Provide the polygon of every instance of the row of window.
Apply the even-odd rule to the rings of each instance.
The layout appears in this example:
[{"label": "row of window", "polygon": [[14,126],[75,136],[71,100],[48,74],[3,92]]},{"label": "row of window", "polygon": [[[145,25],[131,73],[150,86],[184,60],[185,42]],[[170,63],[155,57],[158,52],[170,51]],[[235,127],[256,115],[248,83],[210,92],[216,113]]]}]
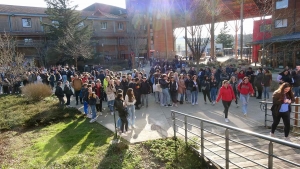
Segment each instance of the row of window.
[{"label": "row of window", "polygon": [[276,9],[279,9],[288,8],[288,4],[289,0],[277,0],[276,3]]},{"label": "row of window", "polygon": [[[275,28],[280,28],[287,27],[287,19],[277,19],[279,20],[275,20]],[[270,32],[272,27],[271,24],[267,24],[263,25],[260,25],[260,32]]]},{"label": "row of window", "polygon": [[[22,18],[22,26],[28,28],[28,27],[32,27],[32,23],[31,18]],[[101,29],[107,29],[107,22],[101,22]],[[118,24],[118,28],[119,30],[123,30],[124,28],[124,27],[123,23],[119,22]],[[58,27],[58,23],[59,25],[58,21],[52,21],[52,24],[57,27]],[[82,22],[78,24],[78,27],[82,27],[84,26],[84,22]]]}]

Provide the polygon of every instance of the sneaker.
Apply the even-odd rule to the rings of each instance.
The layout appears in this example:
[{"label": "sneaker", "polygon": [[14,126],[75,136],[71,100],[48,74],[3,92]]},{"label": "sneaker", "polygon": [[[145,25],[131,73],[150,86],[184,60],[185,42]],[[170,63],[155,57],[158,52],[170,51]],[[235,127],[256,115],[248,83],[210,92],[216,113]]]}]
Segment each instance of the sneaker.
[{"label": "sneaker", "polygon": [[122,134],[121,132],[121,136],[127,136],[127,135],[124,131]]},{"label": "sneaker", "polygon": [[96,118],[92,119],[91,118],[90,123],[92,123],[96,121]]},{"label": "sneaker", "polygon": [[207,104],[207,102],[204,103]]},{"label": "sneaker", "polygon": [[196,105],[194,104],[196,103],[192,103],[192,106]]},{"label": "sneaker", "polygon": [[240,107],[238,106],[240,105],[236,104],[236,108]]},{"label": "sneaker", "polygon": [[129,130],[125,132],[127,133],[125,134],[130,133],[132,132]]},{"label": "sneaker", "polygon": [[161,104],[162,107],[166,106],[162,104]]},{"label": "sneaker", "polygon": [[272,137],[276,137],[275,136],[274,134],[270,132],[270,136]]},{"label": "sneaker", "polygon": [[172,107],[172,105],[170,104],[168,104],[168,107]]},{"label": "sneaker", "polygon": [[247,117],[247,113],[244,113],[244,117]]},{"label": "sneaker", "polygon": [[92,115],[91,114],[87,114],[88,119],[89,118],[92,118]]},{"label": "sneaker", "polygon": [[114,115],[114,112],[111,112],[111,115]]},{"label": "sneaker", "polygon": [[135,125],[131,125],[133,126],[131,127],[135,129],[137,127]]},{"label": "sneaker", "polygon": [[101,111],[99,114],[101,117],[103,115]]},{"label": "sneaker", "polygon": [[176,107],[178,107],[178,105],[176,104],[173,105]]},{"label": "sneaker", "polygon": [[285,141],[291,142],[290,137],[285,137],[285,139],[284,137]]},{"label": "sneaker", "polygon": [[228,118],[225,118],[225,122],[228,123],[229,122]]},{"label": "sneaker", "polygon": [[197,105],[198,105],[198,102],[194,103]]}]

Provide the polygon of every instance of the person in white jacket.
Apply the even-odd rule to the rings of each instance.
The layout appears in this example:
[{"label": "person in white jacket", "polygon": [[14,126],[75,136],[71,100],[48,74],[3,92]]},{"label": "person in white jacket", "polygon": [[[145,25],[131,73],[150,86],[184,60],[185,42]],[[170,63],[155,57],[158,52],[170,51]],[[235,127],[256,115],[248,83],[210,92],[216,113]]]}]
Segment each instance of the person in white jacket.
[{"label": "person in white jacket", "polygon": [[128,118],[129,124],[133,128],[135,128],[135,106],[136,100],[134,96],[133,90],[132,88],[128,88],[125,98],[125,104],[127,108],[127,110],[129,114]]}]

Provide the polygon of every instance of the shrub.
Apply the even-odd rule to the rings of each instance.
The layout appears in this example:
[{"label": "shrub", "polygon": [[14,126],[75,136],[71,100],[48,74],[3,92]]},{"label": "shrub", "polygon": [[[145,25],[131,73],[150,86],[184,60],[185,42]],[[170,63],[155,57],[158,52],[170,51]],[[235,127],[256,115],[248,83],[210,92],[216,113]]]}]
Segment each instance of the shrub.
[{"label": "shrub", "polygon": [[43,99],[52,95],[52,91],[50,87],[48,85],[40,83],[36,84],[29,84],[25,86],[22,88],[22,92],[26,98],[27,98],[34,101],[39,101]]}]

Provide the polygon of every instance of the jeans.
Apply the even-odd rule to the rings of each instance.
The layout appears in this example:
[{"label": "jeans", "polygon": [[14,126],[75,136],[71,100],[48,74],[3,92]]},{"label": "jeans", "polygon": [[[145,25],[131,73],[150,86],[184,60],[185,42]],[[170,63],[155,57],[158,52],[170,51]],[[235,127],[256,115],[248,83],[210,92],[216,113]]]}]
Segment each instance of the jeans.
[{"label": "jeans", "polygon": [[165,105],[169,105],[170,103],[170,96],[169,89],[167,88],[163,89],[162,90],[163,99],[161,100],[164,100],[160,103],[163,103]]},{"label": "jeans", "polygon": [[279,112],[278,114],[272,113],[273,117],[273,122],[271,132],[271,133],[275,134],[274,133],[279,123],[281,118],[283,119],[284,127],[284,131],[285,137],[288,137],[290,130],[290,112]]},{"label": "jeans", "polygon": [[157,91],[155,93],[154,91],[155,101],[155,102],[159,103],[161,99],[160,100],[162,93]]},{"label": "jeans", "polygon": [[300,88],[299,86],[297,87],[293,87],[294,96],[297,97],[299,97],[300,95],[300,90],[299,92]]},{"label": "jeans", "polygon": [[213,87],[212,89],[211,87],[210,93],[211,99],[212,101],[216,101],[217,89],[218,88]]},{"label": "jeans", "polygon": [[128,120],[130,125],[132,126],[135,125],[135,106],[134,105],[131,105],[127,106],[127,109],[129,114],[128,119],[130,120]]},{"label": "jeans", "polygon": [[263,89],[264,99],[269,99],[269,95],[270,87],[268,86],[264,86]]},{"label": "jeans", "polygon": [[90,106],[92,113],[92,119],[95,119],[97,115],[96,114],[96,105],[90,105]]},{"label": "jeans", "polygon": [[142,93],[141,98],[142,103],[141,103],[143,107],[145,104],[144,103],[146,99],[146,106],[148,107],[148,94],[143,94]]},{"label": "jeans", "polygon": [[[80,90],[76,90],[78,91],[75,91],[76,103],[77,106],[78,104],[78,99],[80,92]],[[82,98],[80,98],[80,102],[82,103]]]},{"label": "jeans", "polygon": [[120,129],[121,129],[121,120],[119,116],[116,123],[116,127]]},{"label": "jeans", "polygon": [[224,111],[223,111],[225,115],[225,118],[228,118],[228,111],[231,104],[231,101],[226,101],[222,100],[223,105],[224,107]]},{"label": "jeans", "polygon": [[88,114],[88,104],[85,100],[84,102],[84,113],[87,114]]},{"label": "jeans", "polygon": [[195,103],[193,104],[197,103],[198,94],[197,89],[196,91],[192,91],[191,93],[192,103]]},{"label": "jeans", "polygon": [[240,98],[242,106],[242,110],[244,114],[247,114],[247,109],[250,96],[249,94],[243,95],[245,94],[240,94]]},{"label": "jeans", "polygon": [[109,102],[108,100],[108,106],[111,112],[115,111],[114,110],[114,100],[110,100]]},{"label": "jeans", "polygon": [[183,102],[184,100],[184,94],[180,94],[180,101]]},{"label": "jeans", "polygon": [[186,92],[187,102],[191,102],[191,90],[186,90]]},{"label": "jeans", "polygon": [[67,75],[62,75],[63,82],[64,84],[67,80]]}]

